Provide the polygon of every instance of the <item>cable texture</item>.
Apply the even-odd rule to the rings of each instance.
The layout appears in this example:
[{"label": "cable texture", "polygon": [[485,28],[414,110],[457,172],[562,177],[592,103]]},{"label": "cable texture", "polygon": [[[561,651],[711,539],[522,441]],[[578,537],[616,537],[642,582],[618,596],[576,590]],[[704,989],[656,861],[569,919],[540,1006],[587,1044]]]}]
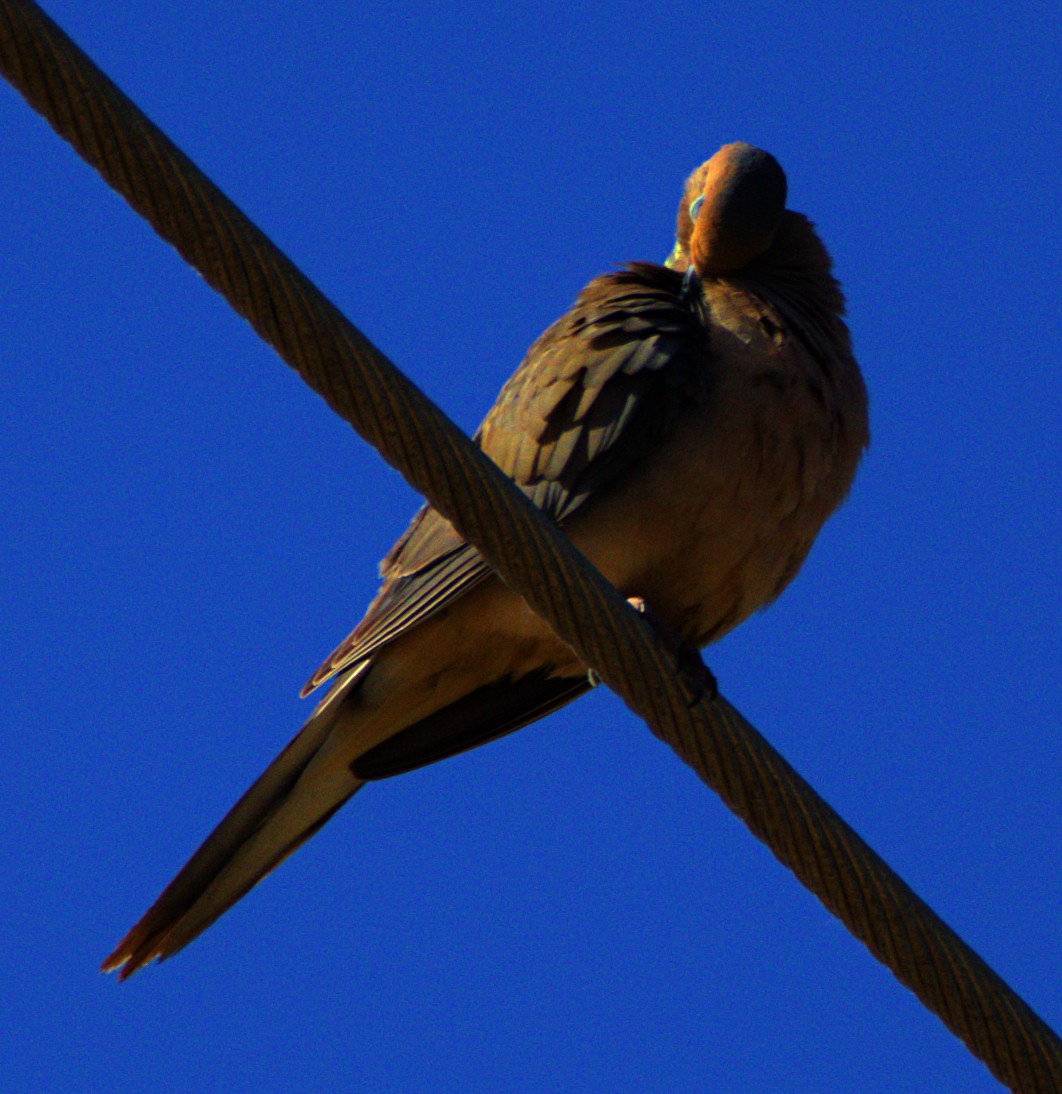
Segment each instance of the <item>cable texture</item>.
[{"label": "cable texture", "polygon": [[29,0],[0,0],[0,64],[6,77],[67,141],[222,295],[317,393],[491,560],[498,572],[724,801],[796,876],[1011,1089],[1038,1094],[1062,1092],[1062,1041],[858,836],[723,697],[691,703],[668,650],[650,627],[491,462],[329,302],[281,252]]}]

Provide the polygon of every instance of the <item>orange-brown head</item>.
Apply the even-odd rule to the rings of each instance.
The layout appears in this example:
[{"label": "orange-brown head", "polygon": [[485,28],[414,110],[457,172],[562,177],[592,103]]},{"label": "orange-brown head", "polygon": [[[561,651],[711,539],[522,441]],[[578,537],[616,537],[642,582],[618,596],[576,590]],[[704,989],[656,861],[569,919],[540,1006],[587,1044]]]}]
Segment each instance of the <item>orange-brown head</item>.
[{"label": "orange-brown head", "polygon": [[682,271],[692,262],[698,274],[705,277],[722,276],[742,269],[769,248],[782,221],[785,210],[787,187],[785,174],[773,155],[747,144],[736,142],[724,146],[689,176],[678,211],[675,249],[666,264]]}]

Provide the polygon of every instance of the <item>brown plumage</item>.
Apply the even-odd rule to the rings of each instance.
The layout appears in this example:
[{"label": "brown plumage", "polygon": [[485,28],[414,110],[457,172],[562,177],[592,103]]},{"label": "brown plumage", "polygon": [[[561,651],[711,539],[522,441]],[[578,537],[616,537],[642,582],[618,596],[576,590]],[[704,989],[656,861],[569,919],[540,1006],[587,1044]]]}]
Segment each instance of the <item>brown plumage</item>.
[{"label": "brown plumage", "polygon": [[[845,496],[868,438],[865,391],[842,318],[843,300],[827,254],[807,218],[785,209],[785,177],[772,157],[745,144],[726,145],[690,177],[679,209],[676,247],[666,267],[640,263],[591,281],[571,309],[536,341],[481,426],[476,441],[626,596],[641,598],[684,639],[703,646],[775,598],[796,574],[822,524]],[[545,715],[589,689],[586,669],[437,512],[425,506],[382,563],[383,586],[360,624],[310,679],[304,693],[333,678],[335,682],[301,731],[245,794],[103,965],[125,977],[155,958],[166,958],[187,944],[324,824],[367,781],[406,771],[485,742]]]}]

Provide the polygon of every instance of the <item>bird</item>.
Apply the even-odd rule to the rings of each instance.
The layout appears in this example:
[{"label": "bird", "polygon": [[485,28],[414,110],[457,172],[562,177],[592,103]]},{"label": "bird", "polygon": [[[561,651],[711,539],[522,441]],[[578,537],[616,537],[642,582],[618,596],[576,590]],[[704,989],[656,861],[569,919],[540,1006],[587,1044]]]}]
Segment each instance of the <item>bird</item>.
[{"label": "bird", "polygon": [[[843,317],[845,302],[828,253],[809,219],[787,208],[786,174],[771,154],[740,141],[724,145],[688,177],[678,209],[674,250],[664,264],[635,262],[590,280],[570,309],[533,343],[473,439],[618,590],[690,649],[713,643],[777,597],[798,572],[824,522],[847,496],[869,437],[867,394]],[[321,828],[364,784],[398,775],[486,743],[545,716],[590,690],[594,674],[500,578],[442,514],[425,504],[381,563],[381,586],[362,620],[308,680],[302,695],[331,684],[298,734],[255,781],[101,966],[125,978],[152,961],[167,959],[192,941]]]}]

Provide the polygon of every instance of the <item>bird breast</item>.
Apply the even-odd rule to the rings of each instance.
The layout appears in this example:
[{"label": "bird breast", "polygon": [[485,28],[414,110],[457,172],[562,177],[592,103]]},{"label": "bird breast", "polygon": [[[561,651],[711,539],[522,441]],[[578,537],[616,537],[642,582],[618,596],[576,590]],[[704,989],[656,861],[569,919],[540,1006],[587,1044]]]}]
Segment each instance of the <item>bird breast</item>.
[{"label": "bird breast", "polygon": [[765,304],[725,281],[705,283],[705,292],[711,315],[712,379],[702,400],[690,402],[653,457],[571,523],[569,530],[573,541],[626,596],[641,596],[684,637],[701,645],[715,640],[776,597],[797,573],[823,523],[844,497],[854,476],[866,432],[846,420],[840,405],[826,396],[837,385],[823,376],[824,368],[859,373],[845,345],[834,362],[819,361]]}]

